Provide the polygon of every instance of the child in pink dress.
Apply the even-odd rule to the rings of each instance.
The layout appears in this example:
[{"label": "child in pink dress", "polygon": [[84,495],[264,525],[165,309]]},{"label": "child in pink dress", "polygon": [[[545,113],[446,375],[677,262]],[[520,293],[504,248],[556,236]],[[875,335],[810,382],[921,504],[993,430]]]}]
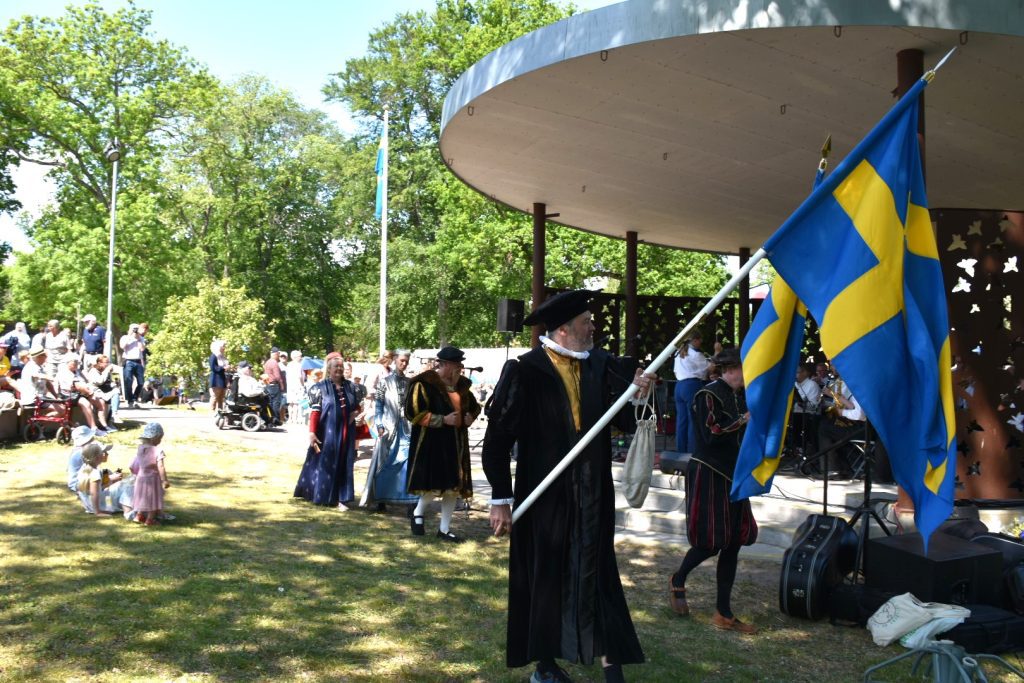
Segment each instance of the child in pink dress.
[{"label": "child in pink dress", "polygon": [[170,487],[164,465],[164,452],[159,447],[164,433],[160,423],[152,422],[146,424],[143,430],[135,460],[130,469],[137,474],[133,499],[133,507],[137,512],[136,521],[148,525],[157,524],[163,509],[164,490]]}]

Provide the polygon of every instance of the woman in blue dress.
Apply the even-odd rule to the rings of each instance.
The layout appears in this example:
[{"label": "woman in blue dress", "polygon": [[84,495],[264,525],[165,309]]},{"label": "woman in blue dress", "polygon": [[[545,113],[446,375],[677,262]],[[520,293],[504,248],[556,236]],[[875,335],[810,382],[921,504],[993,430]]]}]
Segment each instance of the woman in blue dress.
[{"label": "woman in blue dress", "polygon": [[208,360],[209,371],[210,403],[211,410],[216,411],[225,409],[224,398],[227,385],[226,373],[228,362],[225,353],[227,343],[223,340],[215,340],[210,345],[211,354]]},{"label": "woman in blue dress", "polygon": [[326,368],[326,378],[310,387],[308,393],[310,406],[309,447],[294,494],[318,505],[335,506],[340,510],[348,510],[346,503],[354,498],[353,473],[356,435],[355,418],[362,411],[356,397],[355,385],[344,377],[343,358],[338,357],[329,359]]},{"label": "woman in blue dress", "polygon": [[396,353],[394,371],[380,380],[377,385],[373,426],[377,438],[360,503],[363,507],[375,502],[380,510],[387,502],[395,503],[416,504],[418,497],[407,492],[407,473],[411,427],[404,414],[405,397],[410,380],[404,374],[410,359],[410,352],[403,350]]}]

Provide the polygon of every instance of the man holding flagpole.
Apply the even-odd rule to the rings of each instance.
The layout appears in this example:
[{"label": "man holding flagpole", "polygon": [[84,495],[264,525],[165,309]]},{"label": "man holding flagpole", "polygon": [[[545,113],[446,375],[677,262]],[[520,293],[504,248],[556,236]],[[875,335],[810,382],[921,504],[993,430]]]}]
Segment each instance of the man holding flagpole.
[{"label": "man holding flagpole", "polygon": [[[512,503],[521,504],[581,437],[592,428],[632,380],[645,396],[652,380],[638,369],[633,375],[622,360],[592,346],[594,327],[589,309],[590,291],[578,290],[558,294],[536,307],[524,323],[544,326],[543,346],[506,363],[494,393],[482,455],[484,470],[493,492],[490,520],[495,536],[511,533],[507,646],[507,666],[516,668],[537,662],[531,682],[570,681],[569,675],[554,662],[558,659],[589,664],[600,657],[606,681],[624,681],[622,665],[645,661],[623,593],[614,552],[614,494],[611,475],[611,437],[606,426],[512,527]],[[632,408],[620,411],[613,420],[624,431],[633,431]],[[510,469],[511,449],[519,443],[514,491]]]}]

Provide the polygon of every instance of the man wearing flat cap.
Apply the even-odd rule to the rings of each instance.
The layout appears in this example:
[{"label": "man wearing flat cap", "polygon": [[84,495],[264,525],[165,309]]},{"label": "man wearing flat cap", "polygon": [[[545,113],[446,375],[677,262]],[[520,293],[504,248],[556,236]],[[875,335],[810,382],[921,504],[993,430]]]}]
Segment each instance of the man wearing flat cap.
[{"label": "man wearing flat cap", "polygon": [[458,498],[468,499],[472,497],[472,486],[468,429],[480,412],[481,408],[470,390],[471,382],[462,375],[464,352],[455,347],[445,346],[437,355],[435,369],[423,372],[410,381],[405,400],[405,415],[412,425],[407,491],[420,496],[411,519],[412,535],[425,535],[424,516],[428,505],[435,496],[441,497],[441,516],[437,537],[445,541],[458,543],[462,539],[450,531],[450,522]]},{"label": "man wearing flat cap", "polygon": [[[495,535],[511,534],[506,666],[520,667],[537,662],[531,682],[571,680],[555,659],[589,664],[600,657],[606,681],[624,681],[622,665],[644,662],[644,656],[627,608],[614,553],[614,495],[611,471],[611,428],[605,427],[513,526],[511,506],[523,501],[599,419],[632,382],[647,392],[651,379],[593,344],[594,325],[589,307],[592,291],[578,290],[557,294],[535,308],[524,323],[544,326],[542,346],[506,363],[493,396],[482,454],[485,473],[493,489],[490,521]],[[625,432],[634,430],[633,407],[628,406],[612,421]],[[510,469],[510,455],[514,443],[519,445],[514,489]]]},{"label": "man wearing flat cap", "polygon": [[690,546],[677,572],[669,578],[669,607],[680,616],[688,616],[689,608],[686,598],[685,582],[690,572],[709,558],[718,555],[716,609],[710,623],[716,628],[752,635],[756,628],[735,618],[731,608],[731,593],[737,569],[739,549],[756,541],[758,528],[752,514],[749,500],[730,501],[731,480],[749,415],[745,402],[743,374],[739,350],[727,347],[713,357],[710,362],[717,367],[720,377],[699,390],[691,403],[691,416],[695,423],[696,444],[686,474],[687,536]]}]

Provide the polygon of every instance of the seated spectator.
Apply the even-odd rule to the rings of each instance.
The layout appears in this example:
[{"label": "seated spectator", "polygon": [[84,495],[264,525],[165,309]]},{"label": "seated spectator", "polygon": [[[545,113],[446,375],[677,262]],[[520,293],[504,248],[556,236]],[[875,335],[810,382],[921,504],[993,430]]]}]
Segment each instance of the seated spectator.
[{"label": "seated spectator", "polygon": [[[69,456],[67,468],[67,484],[70,491],[74,493],[78,493],[78,473],[84,463],[82,452],[83,447],[95,440],[95,431],[87,426],[80,426],[72,430],[71,438],[72,440],[72,448]],[[83,504],[86,505],[84,494],[79,494]]]},{"label": "seated spectator", "polygon": [[99,516],[109,516],[114,512],[123,512],[125,519],[133,519],[132,501],[133,497],[133,477],[124,478],[120,471],[111,472],[107,469],[101,469],[101,465],[107,461],[112,445],[102,445],[94,441],[85,445],[82,449],[83,464],[78,473],[78,491],[86,512]]},{"label": "seated spectator", "polygon": [[29,359],[23,368],[19,381],[19,389],[21,393],[21,403],[24,408],[32,409],[39,398],[40,403],[37,409],[39,415],[62,415],[65,409],[56,387],[45,369],[47,362],[46,350],[39,346],[33,346],[28,353]]},{"label": "seated spectator", "polygon": [[95,395],[106,403],[110,409],[110,422],[116,424],[120,422],[118,415],[120,404],[120,393],[118,384],[113,379],[112,374],[113,366],[106,355],[101,354],[96,356],[92,366],[87,368],[84,379],[95,389]]},{"label": "seated spectator", "polygon": [[5,339],[0,339],[0,391],[7,391],[13,393],[17,398],[20,393],[10,376],[12,364],[9,354],[9,348]]},{"label": "seated spectator", "polygon": [[61,365],[57,375],[57,388],[62,396],[71,398],[80,408],[89,427],[96,430],[96,436],[105,436],[108,431],[113,431],[107,426],[106,413],[106,404],[95,395],[96,391],[88,383],[79,371],[79,359],[73,356],[66,358]]},{"label": "seated spectator", "polygon": [[[27,333],[27,329],[24,322],[17,322],[14,329],[1,337],[8,347],[10,352],[12,367],[16,369],[20,372],[20,368],[27,362],[27,353],[31,346],[31,336]],[[25,352],[26,356],[26,360],[21,360],[21,352]]]}]

